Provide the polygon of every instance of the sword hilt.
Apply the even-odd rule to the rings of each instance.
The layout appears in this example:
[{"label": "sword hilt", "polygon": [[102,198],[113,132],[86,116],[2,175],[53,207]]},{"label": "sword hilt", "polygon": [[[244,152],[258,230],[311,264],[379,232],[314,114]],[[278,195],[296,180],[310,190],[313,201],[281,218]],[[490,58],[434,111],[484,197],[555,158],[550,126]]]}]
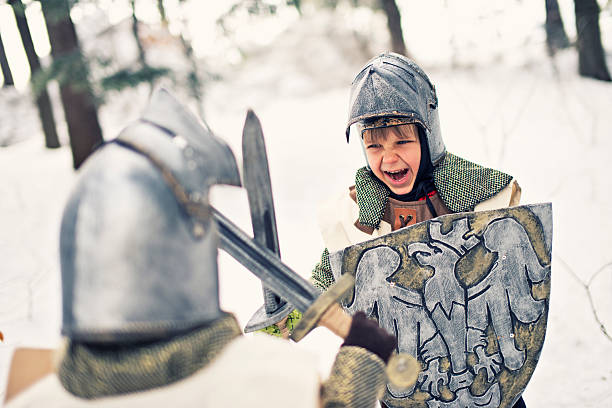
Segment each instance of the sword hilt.
[{"label": "sword hilt", "polygon": [[[338,302],[354,287],[354,276],[348,273],[343,275],[307,309],[290,337],[295,341],[299,341],[317,326],[324,326],[344,340],[348,336],[352,322],[352,317],[345,312]],[[398,388],[407,389],[415,383],[421,368],[415,357],[405,353],[399,353],[392,356],[387,364],[386,372],[388,381]]]},{"label": "sword hilt", "polygon": [[[353,275],[349,274],[343,274],[329,289],[320,295],[304,313],[291,335],[291,339],[298,342],[317,326],[324,314],[334,305],[340,308],[337,302],[345,296],[354,286],[355,281]],[[348,334],[348,330],[344,333],[346,324],[346,320],[341,318],[339,314],[335,313],[332,309],[330,318],[324,319],[321,323],[325,323],[327,328],[344,339]],[[351,317],[342,312],[349,320],[349,328]]]}]

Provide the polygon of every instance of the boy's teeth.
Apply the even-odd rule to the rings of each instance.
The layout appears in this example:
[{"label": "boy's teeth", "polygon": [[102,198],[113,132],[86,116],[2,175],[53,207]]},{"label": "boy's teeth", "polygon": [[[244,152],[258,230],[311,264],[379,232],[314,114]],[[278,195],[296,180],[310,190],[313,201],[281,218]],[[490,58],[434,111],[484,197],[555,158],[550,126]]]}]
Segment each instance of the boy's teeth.
[{"label": "boy's teeth", "polygon": [[397,181],[398,180],[405,176],[408,171],[408,169],[400,169],[402,170],[392,171],[385,171],[385,173],[389,175],[392,179]]}]

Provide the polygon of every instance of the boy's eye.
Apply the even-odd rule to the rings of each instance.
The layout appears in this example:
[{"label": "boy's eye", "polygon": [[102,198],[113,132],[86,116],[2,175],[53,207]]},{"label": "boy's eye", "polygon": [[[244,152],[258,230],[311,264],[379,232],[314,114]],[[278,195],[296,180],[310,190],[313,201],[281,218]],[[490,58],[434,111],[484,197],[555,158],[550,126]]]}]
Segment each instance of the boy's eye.
[{"label": "boy's eye", "polygon": [[380,147],[380,144],[369,144],[365,147],[368,149],[371,149]]},{"label": "boy's eye", "polygon": [[399,140],[397,143],[401,145],[410,143],[414,143],[415,141],[416,140],[405,139],[401,139],[403,140]]}]

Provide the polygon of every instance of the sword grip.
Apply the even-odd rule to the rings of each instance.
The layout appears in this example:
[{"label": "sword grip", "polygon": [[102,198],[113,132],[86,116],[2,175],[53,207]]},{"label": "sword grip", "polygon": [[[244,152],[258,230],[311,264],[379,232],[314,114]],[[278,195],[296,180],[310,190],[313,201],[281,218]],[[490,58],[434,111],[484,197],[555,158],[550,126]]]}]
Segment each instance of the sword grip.
[{"label": "sword grip", "polygon": [[[387,364],[386,371],[388,381],[398,389],[405,390],[413,386],[417,380],[421,367],[415,357],[405,353],[393,354],[390,358]],[[325,327],[343,339],[346,339],[349,333],[352,322],[352,317],[347,314],[338,303],[333,303],[327,310],[319,320],[318,325]]]},{"label": "sword grip", "polygon": [[[387,363],[386,372],[388,381],[400,390],[406,390],[413,386],[417,380],[421,367],[415,357],[405,353],[394,354],[394,352]],[[323,315],[319,321],[319,325],[327,328],[335,334],[345,340],[349,334],[353,318],[347,314],[338,303],[334,303]]]},{"label": "sword grip", "polygon": [[[354,277],[350,274],[343,274],[328,290],[322,293],[306,310],[292,333],[291,338],[297,342],[299,341],[318,325],[321,325],[320,319],[329,312],[326,322],[330,326],[329,329],[343,338],[347,336],[350,326],[350,318],[340,307],[338,301],[346,295],[354,286]],[[346,327],[347,321],[342,315],[348,317],[348,328]],[[333,306],[341,311],[334,310]]]},{"label": "sword grip", "polygon": [[327,328],[335,334],[344,339],[348,336],[353,318],[345,312],[338,303],[333,303],[321,317],[318,324]]}]

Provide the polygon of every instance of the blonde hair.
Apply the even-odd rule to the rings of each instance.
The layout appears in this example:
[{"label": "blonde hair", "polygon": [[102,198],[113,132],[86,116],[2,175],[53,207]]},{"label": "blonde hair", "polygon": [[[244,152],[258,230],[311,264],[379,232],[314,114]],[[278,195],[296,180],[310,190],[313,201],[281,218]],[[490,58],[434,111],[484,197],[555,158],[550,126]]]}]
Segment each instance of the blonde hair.
[{"label": "blonde hair", "polygon": [[400,139],[409,139],[413,137],[418,138],[419,137],[418,132],[417,125],[412,123],[408,124],[404,124],[392,126],[375,128],[365,129],[363,132],[363,140],[365,143],[376,142],[386,139],[391,133]]}]

